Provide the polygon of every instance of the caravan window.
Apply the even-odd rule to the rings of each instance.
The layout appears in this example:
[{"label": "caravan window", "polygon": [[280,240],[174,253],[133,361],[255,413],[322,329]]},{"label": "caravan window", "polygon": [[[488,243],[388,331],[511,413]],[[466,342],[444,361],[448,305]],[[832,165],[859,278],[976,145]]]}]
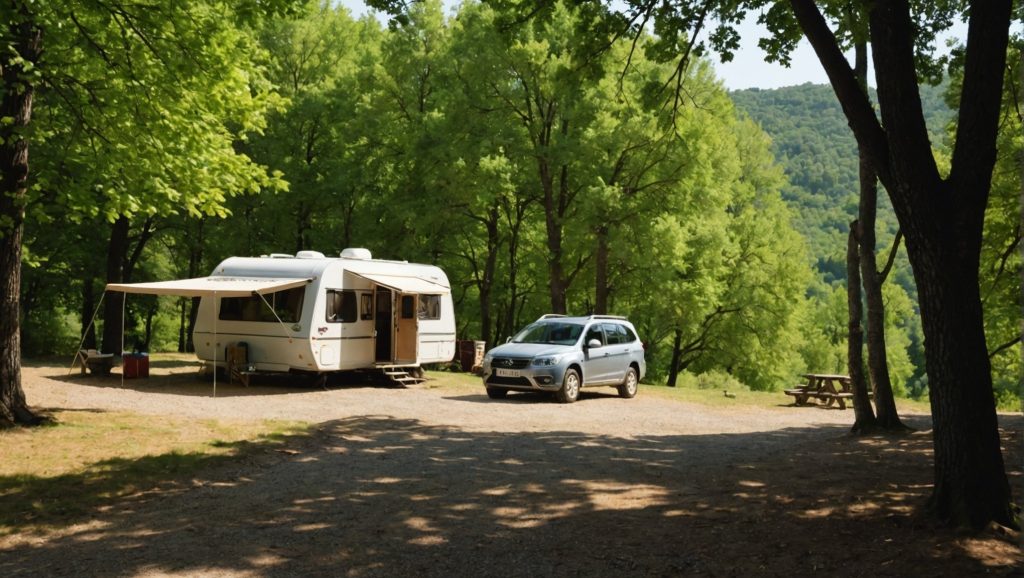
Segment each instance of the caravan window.
[{"label": "caravan window", "polygon": [[305,287],[300,287],[259,296],[255,295],[244,297],[236,297],[222,298],[219,315],[219,320],[232,321],[263,322],[272,322],[295,323],[299,321],[301,316]]},{"label": "caravan window", "polygon": [[349,323],[357,321],[357,302],[356,293],[351,290],[327,290],[327,299],[326,318],[328,322],[337,322]]},{"label": "caravan window", "polygon": [[421,320],[436,320],[440,319],[441,299],[441,295],[419,295],[418,318]]},{"label": "caravan window", "polygon": [[414,317],[415,297],[414,295],[403,295],[401,299],[401,315],[402,319],[411,319]]}]

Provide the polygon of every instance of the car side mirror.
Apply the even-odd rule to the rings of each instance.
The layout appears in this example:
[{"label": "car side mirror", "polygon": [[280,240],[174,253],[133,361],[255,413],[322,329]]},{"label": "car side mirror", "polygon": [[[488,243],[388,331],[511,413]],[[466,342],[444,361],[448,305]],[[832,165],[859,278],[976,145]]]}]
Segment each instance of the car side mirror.
[{"label": "car side mirror", "polygon": [[600,348],[601,346],[601,342],[597,339],[592,339],[587,342],[587,347],[590,348]]},{"label": "car side mirror", "polygon": [[512,339],[511,336],[507,336],[505,342],[506,343],[510,343]]}]

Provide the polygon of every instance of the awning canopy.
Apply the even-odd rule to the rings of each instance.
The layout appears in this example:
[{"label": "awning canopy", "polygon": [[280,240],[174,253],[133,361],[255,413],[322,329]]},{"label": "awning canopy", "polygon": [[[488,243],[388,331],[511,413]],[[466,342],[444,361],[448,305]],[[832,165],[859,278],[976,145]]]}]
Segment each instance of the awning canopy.
[{"label": "awning canopy", "polygon": [[227,297],[239,297],[276,292],[304,285],[313,280],[306,278],[246,278],[222,276],[212,276],[199,278],[155,282],[122,284],[114,283],[107,284],[106,290],[140,294],[171,295],[190,297],[212,296]]},{"label": "awning canopy", "polygon": [[350,269],[350,273],[379,285],[401,293],[420,294],[441,294],[450,293],[450,288],[439,283],[424,278],[413,276],[405,276],[374,273],[357,272]]}]

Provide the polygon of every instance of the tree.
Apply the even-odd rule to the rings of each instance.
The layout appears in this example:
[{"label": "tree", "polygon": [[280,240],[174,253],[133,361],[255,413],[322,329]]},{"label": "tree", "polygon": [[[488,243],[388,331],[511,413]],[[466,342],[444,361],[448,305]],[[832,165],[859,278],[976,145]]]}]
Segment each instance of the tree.
[{"label": "tree", "polygon": [[[907,0],[856,4],[867,15],[868,35],[872,48],[880,118],[866,96],[841,51],[841,42],[821,10],[835,8],[833,3],[793,0],[773,5],[762,17],[774,33],[761,44],[783,62],[801,34],[809,40],[828,76],[860,148],[866,152],[890,198],[904,235],[919,294],[934,427],[935,486],[929,505],[939,519],[979,529],[991,521],[1016,527],[999,441],[989,359],[985,340],[978,271],[985,208],[990,190],[1011,15],[1011,0],[946,2],[917,7],[914,16]],[[941,177],[933,156],[918,89],[919,79],[937,77],[942,71],[929,57],[936,31],[948,27],[954,13],[968,14],[968,32],[963,62],[963,95],[958,107],[959,124],[948,178]],[[699,31],[712,12],[720,23],[710,37],[716,49],[728,56],[737,44],[733,23],[766,3],[756,0],[744,3],[657,5],[631,1],[633,20],[637,13],[652,15],[674,30]]]},{"label": "tree", "polygon": [[31,425],[40,421],[29,409],[21,385],[20,358],[20,298],[22,241],[29,172],[29,142],[27,132],[31,121],[32,105],[38,74],[35,68],[42,50],[42,30],[33,19],[28,3],[18,2],[5,8],[1,42],[0,69],[2,76],[2,97],[0,103],[0,149],[0,427],[16,424]]},{"label": "tree", "polygon": [[[4,8],[2,79],[3,122],[0,131],[4,149],[3,183],[0,192],[0,276],[4,279],[0,328],[0,425],[34,422],[21,390],[18,309],[24,215],[34,196],[53,199],[71,218],[102,215],[121,232],[121,220],[183,211],[193,214],[224,214],[223,201],[227,196],[272,183],[266,171],[232,149],[235,138],[247,131],[258,131],[272,97],[253,58],[255,53],[245,29],[266,13],[281,13],[287,6],[286,0],[231,3],[210,0],[187,4],[147,5],[99,2],[39,3],[19,0]],[[43,157],[29,181],[27,160],[30,140]],[[111,256],[111,271],[122,269]]]}]

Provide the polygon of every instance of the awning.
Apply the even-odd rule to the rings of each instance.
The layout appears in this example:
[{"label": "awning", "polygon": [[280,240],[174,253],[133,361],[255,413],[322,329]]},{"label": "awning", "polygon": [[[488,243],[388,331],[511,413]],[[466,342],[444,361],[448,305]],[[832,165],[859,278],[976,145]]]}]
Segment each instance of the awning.
[{"label": "awning", "polygon": [[419,294],[443,294],[450,293],[450,288],[446,286],[431,280],[414,276],[406,276],[359,272],[348,270],[352,274],[370,281],[376,284],[402,293]]},{"label": "awning", "polygon": [[189,297],[211,296],[228,297],[241,297],[256,294],[265,294],[301,286],[312,281],[307,278],[246,278],[222,276],[211,276],[199,278],[155,282],[122,284],[116,283],[107,284],[106,290],[129,293],[184,296]]}]

